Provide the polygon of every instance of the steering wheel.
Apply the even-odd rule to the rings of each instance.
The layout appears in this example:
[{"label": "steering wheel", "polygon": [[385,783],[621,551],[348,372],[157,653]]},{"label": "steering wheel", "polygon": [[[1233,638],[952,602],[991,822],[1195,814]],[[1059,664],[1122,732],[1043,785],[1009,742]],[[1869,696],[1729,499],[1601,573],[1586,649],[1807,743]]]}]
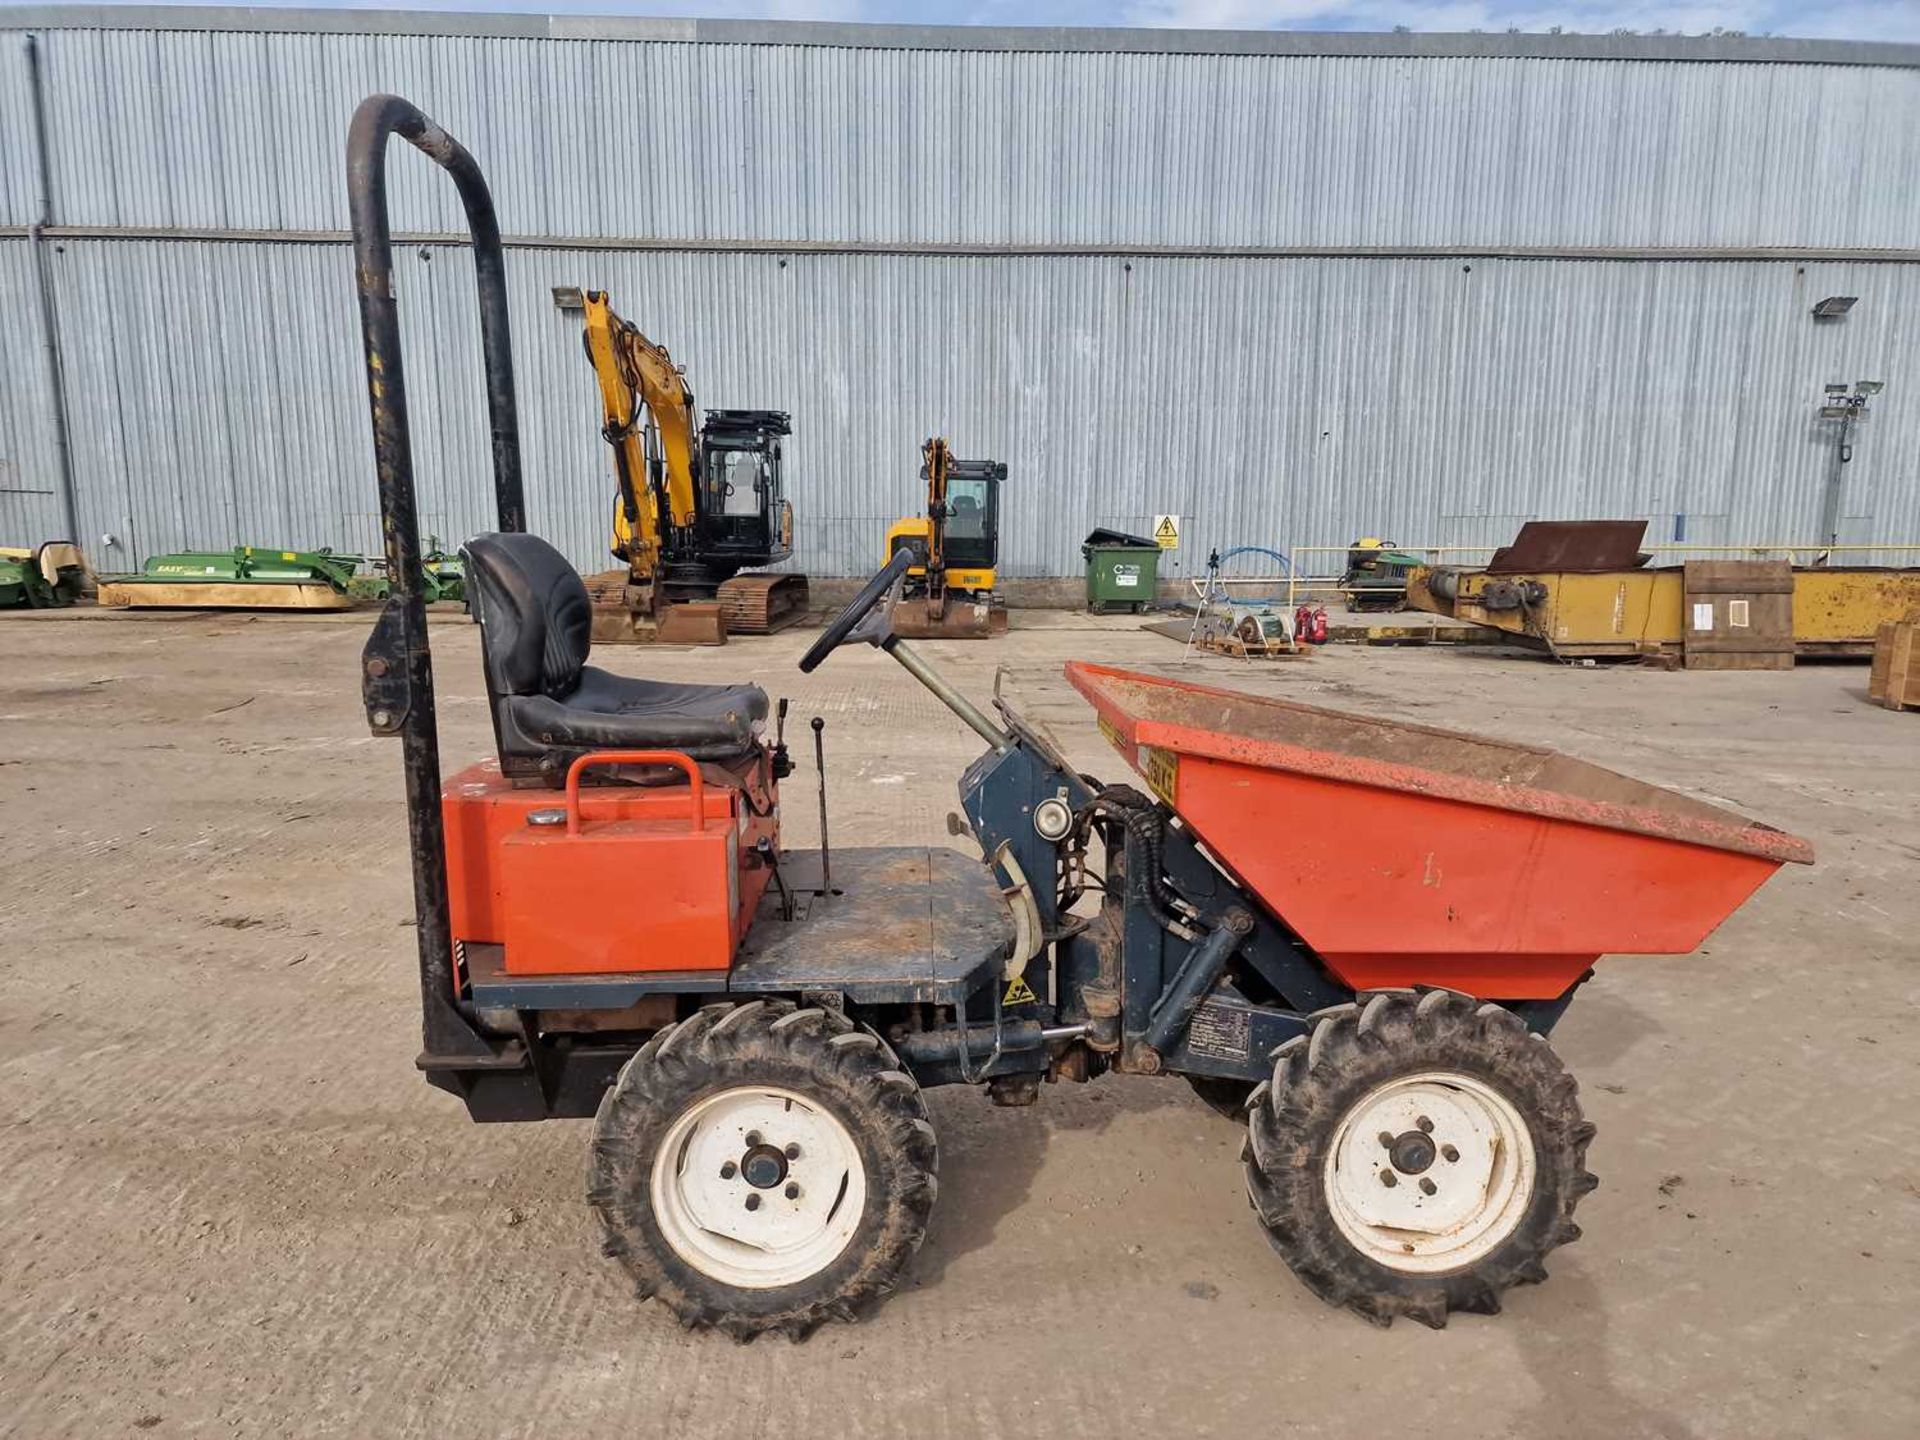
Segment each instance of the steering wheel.
[{"label": "steering wheel", "polygon": [[905,548],[897,549],[887,565],[870,579],[854,598],[831,622],[799,661],[799,670],[811,674],[835,648],[854,640],[863,640],[878,646],[892,635],[889,609],[876,608],[903,584],[906,573],[914,562],[913,552]]}]

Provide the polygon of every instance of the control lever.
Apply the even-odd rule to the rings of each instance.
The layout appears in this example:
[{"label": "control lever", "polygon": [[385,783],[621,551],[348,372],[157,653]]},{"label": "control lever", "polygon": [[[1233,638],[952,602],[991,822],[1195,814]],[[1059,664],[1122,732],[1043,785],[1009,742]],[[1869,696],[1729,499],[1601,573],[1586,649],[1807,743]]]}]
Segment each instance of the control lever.
[{"label": "control lever", "polygon": [[824,770],[824,751],[823,734],[825,723],[823,718],[817,715],[810,720],[814,737],[817,773],[819,778],[820,845],[823,891],[828,895],[834,894],[831,882],[826,785]]},{"label": "control lever", "polygon": [[766,865],[780,897],[782,921],[792,922],[794,916],[794,905],[793,896],[780,872],[778,854],[769,838],[763,836],[755,844],[755,852],[762,863]]},{"label": "control lever", "polygon": [[784,728],[789,708],[789,699],[783,696],[778,702],[776,716],[776,741],[771,760],[771,772],[775,780],[784,780],[794,771],[789,752],[784,741]]}]

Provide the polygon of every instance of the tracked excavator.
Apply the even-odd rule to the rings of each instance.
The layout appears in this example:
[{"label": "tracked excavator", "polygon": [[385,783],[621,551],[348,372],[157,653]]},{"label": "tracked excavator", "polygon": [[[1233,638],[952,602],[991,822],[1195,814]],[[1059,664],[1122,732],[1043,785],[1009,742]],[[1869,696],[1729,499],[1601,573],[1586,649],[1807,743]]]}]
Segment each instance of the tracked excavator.
[{"label": "tracked excavator", "polygon": [[1000,487],[1007,477],[1007,465],[1002,461],[957,459],[944,437],[924,441],[920,477],[927,490],[925,515],[901,518],[889,528],[886,539],[888,556],[903,548],[914,556],[900,596],[893,605],[895,633],[912,638],[980,639],[1005,633],[1009,625],[1005,604],[996,593]]},{"label": "tracked excavator", "polygon": [[585,291],[583,343],[600,385],[605,437],[613,451],[617,485],[611,551],[628,569],[603,573],[590,583],[593,640],[619,642],[670,640],[720,644],[728,634],[767,634],[805,616],[810,598],[803,575],[740,573],[788,559],[793,539],[792,506],[783,495],[782,440],[792,432],[787,413],[769,410],[709,409],[701,423],[691,387],[667,351],[614,311],[605,292]]}]

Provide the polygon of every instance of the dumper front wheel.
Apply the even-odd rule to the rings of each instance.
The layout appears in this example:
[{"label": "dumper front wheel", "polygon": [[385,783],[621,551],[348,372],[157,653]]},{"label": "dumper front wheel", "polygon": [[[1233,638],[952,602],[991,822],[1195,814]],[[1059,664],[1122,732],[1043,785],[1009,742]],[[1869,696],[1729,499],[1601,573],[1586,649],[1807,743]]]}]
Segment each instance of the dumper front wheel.
[{"label": "dumper front wheel", "polygon": [[1597,1183],[1584,1164],[1594,1127],[1582,1116],[1575,1083],[1543,1037],[1533,1035],[1511,1011],[1450,991],[1378,993],[1318,1015],[1311,1031],[1276,1050],[1274,1075],[1249,1102],[1249,1138],[1243,1155],[1250,1198],[1271,1242],[1303,1282],[1321,1298],[1384,1326],[1402,1314],[1439,1329],[1453,1310],[1496,1314],[1505,1289],[1545,1279],[1545,1254],[1580,1235],[1572,1210]]},{"label": "dumper front wheel", "polygon": [[655,1035],[631,1060],[604,1098],[595,1122],[588,1197],[603,1226],[606,1251],[623,1262],[643,1297],[657,1298],[690,1326],[716,1328],[743,1340],[774,1329],[798,1340],[827,1319],[851,1319],[859,1307],[889,1292],[922,1240],[936,1191],[937,1149],[918,1086],[881,1039],[833,1012],[776,1001],[711,1006]]}]

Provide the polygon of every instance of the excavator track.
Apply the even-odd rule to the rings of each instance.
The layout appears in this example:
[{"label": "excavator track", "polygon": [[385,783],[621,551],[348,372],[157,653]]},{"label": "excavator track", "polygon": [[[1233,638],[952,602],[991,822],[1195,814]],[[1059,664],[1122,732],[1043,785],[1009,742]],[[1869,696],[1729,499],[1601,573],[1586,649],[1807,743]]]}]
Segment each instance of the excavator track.
[{"label": "excavator track", "polygon": [[728,634],[769,634],[799,621],[808,613],[810,602],[808,579],[803,575],[754,573],[737,575],[721,584],[717,591]]}]

